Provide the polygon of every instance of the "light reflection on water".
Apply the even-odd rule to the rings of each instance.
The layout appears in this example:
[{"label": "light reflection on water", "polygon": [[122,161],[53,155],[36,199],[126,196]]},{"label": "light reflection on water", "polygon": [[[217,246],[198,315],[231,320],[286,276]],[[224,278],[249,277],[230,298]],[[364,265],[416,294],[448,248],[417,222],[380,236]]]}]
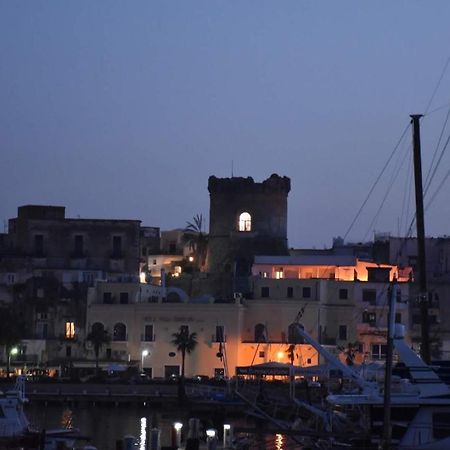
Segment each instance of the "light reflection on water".
[{"label": "light reflection on water", "polygon": [[[136,448],[142,450],[146,449],[149,431],[155,427],[161,429],[161,446],[171,446],[172,425],[177,421],[184,423],[183,432],[183,440],[188,428],[188,413],[175,410],[154,410],[149,407],[135,406],[82,406],[65,407],[54,405],[47,406],[32,404],[27,406],[26,413],[32,425],[46,429],[62,427],[67,428],[73,427],[80,429],[82,435],[91,437],[92,444],[96,446],[98,450],[116,450],[116,440],[121,440],[127,435],[136,436]],[[299,445],[291,441],[281,434],[269,435],[263,433],[264,427],[261,432],[250,436],[250,449],[285,450],[302,449]],[[254,427],[255,423],[250,419],[250,423],[244,418],[235,418],[230,421],[228,417],[226,422],[239,426]],[[202,419],[204,429],[211,426],[211,413],[209,419]],[[222,436],[223,422],[214,426]]]}]

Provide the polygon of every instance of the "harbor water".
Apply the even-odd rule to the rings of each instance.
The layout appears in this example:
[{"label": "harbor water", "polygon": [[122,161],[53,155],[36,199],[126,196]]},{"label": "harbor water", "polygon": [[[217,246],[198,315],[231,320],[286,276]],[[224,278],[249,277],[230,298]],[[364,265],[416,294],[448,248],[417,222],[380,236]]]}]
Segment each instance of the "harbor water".
[{"label": "harbor water", "polygon": [[125,405],[116,406],[108,405],[45,405],[41,403],[33,403],[26,406],[26,413],[32,425],[40,429],[47,429],[65,427],[71,427],[79,429],[83,436],[89,436],[91,444],[96,446],[98,450],[115,450],[117,441],[128,435],[134,436],[136,440],[135,448],[141,450],[147,449],[150,429],[156,426],[161,430],[161,447],[168,447],[172,446],[173,423],[178,422],[183,424],[182,433],[183,441],[186,436],[189,416],[198,417],[203,431],[209,428],[217,429],[219,436],[219,445],[223,430],[223,426],[225,422],[237,427],[257,430],[249,436],[250,449],[283,450],[301,449],[286,437],[279,434],[271,435],[265,434],[263,428],[258,433],[258,426],[253,419],[244,416],[238,417],[223,417],[214,409],[209,414],[191,415],[189,411],[173,409],[156,410],[149,406]]}]

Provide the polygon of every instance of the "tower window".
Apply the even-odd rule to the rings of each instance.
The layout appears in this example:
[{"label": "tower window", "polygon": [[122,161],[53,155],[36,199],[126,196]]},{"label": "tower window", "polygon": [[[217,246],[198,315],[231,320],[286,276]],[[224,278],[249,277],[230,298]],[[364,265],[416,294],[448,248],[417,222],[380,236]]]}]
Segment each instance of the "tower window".
[{"label": "tower window", "polygon": [[239,231],[242,231],[247,232],[251,231],[251,216],[248,212],[244,212],[240,214],[239,219]]}]

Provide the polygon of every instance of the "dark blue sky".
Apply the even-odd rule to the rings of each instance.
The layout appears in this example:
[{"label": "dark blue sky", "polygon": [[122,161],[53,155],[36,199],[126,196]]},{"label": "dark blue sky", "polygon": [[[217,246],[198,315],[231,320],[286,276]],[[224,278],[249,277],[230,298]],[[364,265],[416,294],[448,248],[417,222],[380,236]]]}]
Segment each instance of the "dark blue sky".
[{"label": "dark blue sky", "polygon": [[[0,219],[14,218],[18,205],[33,203],[66,205],[68,216],[141,219],[144,224],[168,229],[183,226],[196,212],[208,216],[207,176],[230,177],[232,160],[235,176],[252,176],[259,182],[274,173],[291,177],[292,189],[289,199],[289,238],[291,246],[320,247],[331,244],[332,237],[344,234],[407,124],[409,114],[425,111],[450,53],[450,1],[270,1],[78,1],[0,1]],[[372,230],[402,232],[407,167],[401,168],[376,222],[371,223],[389,184],[389,173],[348,236],[351,241],[372,237]],[[450,234],[450,206],[447,183],[427,212],[426,227],[428,235]],[[448,108],[426,116],[422,127],[425,170],[430,161]],[[445,74],[429,111],[450,103],[450,68]],[[449,158],[444,156],[437,178],[449,169]],[[407,151],[410,135],[400,151]]]}]

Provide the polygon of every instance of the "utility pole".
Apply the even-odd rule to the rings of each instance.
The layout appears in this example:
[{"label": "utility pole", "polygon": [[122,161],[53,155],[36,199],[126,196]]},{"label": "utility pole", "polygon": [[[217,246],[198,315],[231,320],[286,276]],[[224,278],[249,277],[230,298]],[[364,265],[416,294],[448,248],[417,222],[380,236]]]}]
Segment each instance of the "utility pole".
[{"label": "utility pole", "polygon": [[418,259],[417,263],[419,279],[419,301],[421,320],[421,346],[420,350],[421,356],[426,364],[430,364],[430,343],[429,334],[428,299],[426,269],[425,244],[424,214],[422,179],[421,154],[420,129],[420,125],[419,121],[422,115],[417,114],[411,116],[413,127],[413,142],[414,164],[415,186],[416,212],[417,239]]}]

